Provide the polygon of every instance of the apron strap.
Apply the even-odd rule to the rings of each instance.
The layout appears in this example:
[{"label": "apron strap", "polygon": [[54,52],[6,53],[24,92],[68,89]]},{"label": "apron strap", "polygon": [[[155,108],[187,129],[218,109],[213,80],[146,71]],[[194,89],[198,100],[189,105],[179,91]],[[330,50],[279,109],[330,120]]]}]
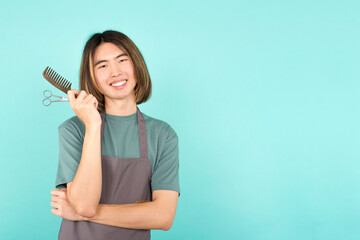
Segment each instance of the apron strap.
[{"label": "apron strap", "polygon": [[148,155],[148,150],[147,137],[146,132],[145,121],[138,107],[137,108],[138,127],[139,137],[140,153],[140,157],[146,159],[148,158],[147,153]]}]

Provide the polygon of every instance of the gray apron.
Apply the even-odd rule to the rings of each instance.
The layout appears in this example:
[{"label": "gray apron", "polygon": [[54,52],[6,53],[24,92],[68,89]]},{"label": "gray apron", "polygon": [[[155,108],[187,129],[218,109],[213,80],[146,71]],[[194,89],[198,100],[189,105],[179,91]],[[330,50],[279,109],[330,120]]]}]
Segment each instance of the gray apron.
[{"label": "gray apron", "polygon": [[[152,201],[151,180],[151,168],[148,156],[147,142],[145,122],[143,116],[137,106],[137,117],[139,137],[140,153],[140,158],[118,158],[101,155],[102,169],[102,190],[100,204],[126,204],[135,203],[138,201]],[[63,240],[130,240],[150,240],[150,230],[144,229],[130,229],[100,224],[88,221],[71,221],[63,218],[60,229],[58,239]],[[102,119],[101,132],[101,142],[103,138],[103,134],[105,115],[104,111],[100,113]]]}]

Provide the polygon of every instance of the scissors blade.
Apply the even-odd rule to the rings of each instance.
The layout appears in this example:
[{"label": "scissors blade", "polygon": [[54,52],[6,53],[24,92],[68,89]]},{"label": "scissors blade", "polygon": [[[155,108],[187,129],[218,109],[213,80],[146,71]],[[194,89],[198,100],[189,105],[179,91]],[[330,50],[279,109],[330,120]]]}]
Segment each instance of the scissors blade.
[{"label": "scissors blade", "polygon": [[61,102],[65,101],[69,101],[68,98],[55,95],[50,95],[52,96],[61,99],[59,100],[52,101],[54,102],[58,101],[57,102],[61,101]]}]

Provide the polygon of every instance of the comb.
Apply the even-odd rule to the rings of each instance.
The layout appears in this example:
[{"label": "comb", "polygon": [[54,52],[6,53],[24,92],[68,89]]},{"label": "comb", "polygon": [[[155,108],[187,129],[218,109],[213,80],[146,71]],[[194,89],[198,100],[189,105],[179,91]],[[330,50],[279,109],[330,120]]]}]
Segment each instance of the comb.
[{"label": "comb", "polygon": [[68,90],[71,90],[71,85],[72,83],[67,80],[63,77],[57,73],[52,69],[48,66],[47,66],[43,72],[42,74],[44,78],[54,86],[65,93],[66,95]]}]

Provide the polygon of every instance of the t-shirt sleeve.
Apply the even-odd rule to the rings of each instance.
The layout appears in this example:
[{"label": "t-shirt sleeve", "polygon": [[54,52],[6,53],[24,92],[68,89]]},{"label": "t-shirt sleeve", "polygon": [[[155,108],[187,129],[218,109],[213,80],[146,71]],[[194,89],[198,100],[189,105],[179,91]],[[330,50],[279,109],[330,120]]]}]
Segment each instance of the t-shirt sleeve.
[{"label": "t-shirt sleeve", "polygon": [[82,141],[78,135],[77,137],[76,131],[69,126],[60,125],[58,128],[59,140],[59,159],[56,179],[55,184],[55,188],[66,188],[66,183],[73,181],[79,165],[81,159],[82,149]]},{"label": "t-shirt sleeve", "polygon": [[152,187],[152,191],[159,190],[170,190],[177,191],[180,197],[179,171],[179,156],[178,137],[175,131],[170,127],[168,133],[168,134],[163,150],[156,168],[152,175],[152,179],[151,183]]}]

